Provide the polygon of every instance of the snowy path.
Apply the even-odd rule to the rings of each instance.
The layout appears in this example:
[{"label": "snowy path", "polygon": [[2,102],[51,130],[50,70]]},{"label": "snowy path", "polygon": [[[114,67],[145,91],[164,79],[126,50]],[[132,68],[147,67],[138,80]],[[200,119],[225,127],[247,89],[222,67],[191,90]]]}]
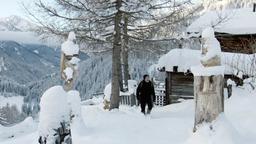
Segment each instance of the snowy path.
[{"label": "snowy path", "polygon": [[[202,130],[202,132],[196,135],[192,133],[194,118],[194,104],[193,100],[183,101],[182,103],[170,105],[163,107],[155,107],[153,110],[151,115],[146,117],[141,114],[138,107],[131,108],[122,106],[119,110],[109,112],[102,109],[102,105],[88,106],[82,106],[82,114],[86,125],[86,129],[82,130],[82,132],[78,134],[74,133],[73,138],[74,144],[135,144],[139,143],[156,144],[206,144],[220,144],[224,142],[226,144],[255,144],[256,138],[256,128],[255,124],[256,118],[256,91],[250,93],[244,89],[239,88],[234,90],[235,94],[230,99],[225,101],[225,111],[224,120],[215,125],[216,127],[215,131],[210,133],[207,128]],[[0,144],[36,144],[38,136],[36,129],[37,123],[30,119],[24,122],[10,128],[0,127]],[[10,138],[11,134],[15,137]]]},{"label": "snowy path", "polygon": [[[155,108],[153,111],[151,116],[146,117],[140,113],[139,109],[135,108],[121,107],[120,111],[106,112],[101,109],[97,107],[84,107],[83,112],[88,130],[89,135],[79,140],[78,144],[81,142],[93,144],[121,144],[125,143],[129,144],[136,143],[145,143],[160,144],[169,143],[171,138],[174,143],[182,143],[192,129],[193,123],[193,109],[192,100],[185,105],[179,105],[178,104],[176,108],[174,105],[161,108]],[[187,109],[183,106],[191,106],[192,109]],[[181,123],[183,125],[175,125]]]}]

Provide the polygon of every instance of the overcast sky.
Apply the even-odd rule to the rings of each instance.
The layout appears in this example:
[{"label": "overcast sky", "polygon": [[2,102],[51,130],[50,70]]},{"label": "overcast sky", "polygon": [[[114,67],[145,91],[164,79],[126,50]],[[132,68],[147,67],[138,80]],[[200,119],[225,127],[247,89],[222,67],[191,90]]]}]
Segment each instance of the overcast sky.
[{"label": "overcast sky", "polygon": [[23,2],[26,3],[30,3],[34,0],[1,0],[0,9],[0,17],[6,17],[11,15],[15,15],[24,16],[24,11],[21,6],[22,1]]},{"label": "overcast sky", "polygon": [[[21,3],[29,4],[34,1],[32,0],[1,0],[0,9],[0,17],[7,17],[11,15],[16,15],[24,17],[25,16],[24,12],[25,13],[21,5]],[[197,1],[201,1],[199,0],[191,0],[195,2]]]}]

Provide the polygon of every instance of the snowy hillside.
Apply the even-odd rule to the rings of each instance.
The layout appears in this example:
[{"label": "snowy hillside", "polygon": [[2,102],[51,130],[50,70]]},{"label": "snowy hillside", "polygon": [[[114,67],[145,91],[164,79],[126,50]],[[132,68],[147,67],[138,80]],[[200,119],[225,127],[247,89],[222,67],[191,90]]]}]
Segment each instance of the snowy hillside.
[{"label": "snowy hillside", "polygon": [[10,106],[15,105],[16,105],[16,106],[21,113],[22,109],[22,106],[24,97],[22,96],[9,97],[5,97],[0,95],[0,108],[4,107],[5,105],[6,107],[7,102]]},{"label": "snowy hillside", "polygon": [[17,31],[21,32],[32,31],[30,30],[36,27],[30,22],[25,19],[18,16],[12,15],[12,16],[0,18],[0,31]]},{"label": "snowy hillside", "polygon": [[[247,86],[235,88],[231,98],[225,100],[225,114],[222,114],[212,125],[213,130],[211,131],[208,125],[202,126],[197,133],[192,133],[194,118],[194,101],[192,100],[183,101],[182,103],[169,105],[164,107],[155,107],[153,110],[151,115],[146,117],[141,114],[138,107],[131,107],[121,106],[120,110],[110,111],[104,111],[102,103],[98,105],[90,106],[86,105],[82,107],[82,114],[86,125],[86,129],[83,129],[82,132],[73,134],[73,140],[74,144],[88,143],[93,144],[133,144],[137,143],[158,144],[167,144],[171,143],[180,144],[254,144],[256,140],[255,138],[256,132],[255,126],[256,116],[255,106],[256,100],[256,91],[251,89],[250,85],[245,85]],[[37,143],[38,133],[35,127],[38,123],[29,119],[13,127],[8,128],[0,127],[0,138],[1,144]]]},{"label": "snowy hillside", "polygon": [[[20,44],[16,42],[12,41],[0,41],[0,56],[2,63],[2,67],[4,64],[4,67],[1,72],[1,76],[7,77],[19,83],[24,84],[25,84],[31,81],[35,81],[38,80],[46,74],[54,72],[58,66],[59,58],[59,52],[54,50],[54,49],[46,46],[38,45],[32,45]],[[39,54],[32,52],[36,49],[37,49],[37,51],[42,53]],[[23,75],[22,77],[19,75]]]}]

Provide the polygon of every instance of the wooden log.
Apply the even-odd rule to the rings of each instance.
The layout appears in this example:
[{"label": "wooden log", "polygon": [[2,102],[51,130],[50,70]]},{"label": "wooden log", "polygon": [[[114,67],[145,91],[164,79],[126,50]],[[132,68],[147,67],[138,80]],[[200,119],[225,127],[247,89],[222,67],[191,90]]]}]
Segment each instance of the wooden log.
[{"label": "wooden log", "polygon": [[204,122],[209,123],[216,119],[220,113],[224,112],[224,93],[223,95],[224,87],[224,79],[222,75],[217,75],[215,76],[195,76],[194,79],[194,87],[195,107],[195,115],[194,132],[196,131],[198,126]]}]

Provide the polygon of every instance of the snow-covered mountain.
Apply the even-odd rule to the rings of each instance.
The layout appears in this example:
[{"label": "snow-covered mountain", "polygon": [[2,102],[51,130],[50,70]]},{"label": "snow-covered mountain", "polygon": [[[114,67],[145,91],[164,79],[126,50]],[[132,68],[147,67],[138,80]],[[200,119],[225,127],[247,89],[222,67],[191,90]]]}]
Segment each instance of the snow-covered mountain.
[{"label": "snow-covered mountain", "polygon": [[2,18],[0,18],[0,31],[13,31],[26,32],[31,31],[34,27],[35,29],[35,25],[34,25],[30,22],[29,21],[18,16],[13,15],[13,16],[6,17]]}]

